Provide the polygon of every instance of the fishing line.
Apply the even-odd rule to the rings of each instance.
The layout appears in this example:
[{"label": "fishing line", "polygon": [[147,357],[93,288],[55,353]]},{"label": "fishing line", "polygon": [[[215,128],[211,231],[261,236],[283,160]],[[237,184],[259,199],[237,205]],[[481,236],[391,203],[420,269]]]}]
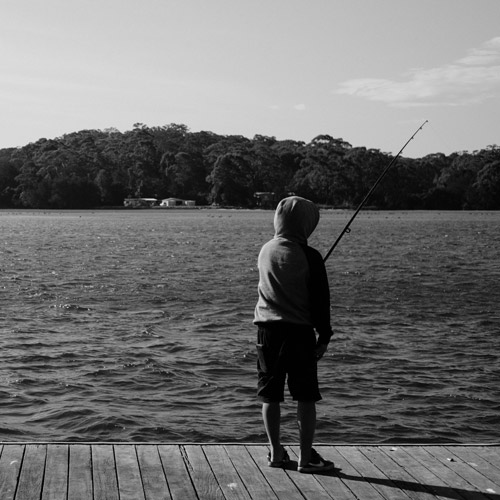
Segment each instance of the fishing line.
[{"label": "fishing line", "polygon": [[[429,126],[432,130],[433,133],[430,136],[438,138],[437,145],[437,150],[432,154],[445,154],[445,156],[451,155],[455,150],[451,144],[446,137],[442,134],[440,130],[433,125],[435,124],[430,124]],[[443,153],[441,149],[443,145],[449,150],[448,154]]]},{"label": "fishing line", "polygon": [[354,213],[338,237],[325,256],[323,260],[325,262],[333,251],[344,235],[345,234],[350,232],[350,226],[369,198],[378,185],[389,170],[392,166],[397,160],[403,151],[406,147],[416,135],[424,126],[429,120],[425,120],[422,124],[413,134],[403,146],[398,153],[385,168],[374,184],[366,195],[363,199]]}]

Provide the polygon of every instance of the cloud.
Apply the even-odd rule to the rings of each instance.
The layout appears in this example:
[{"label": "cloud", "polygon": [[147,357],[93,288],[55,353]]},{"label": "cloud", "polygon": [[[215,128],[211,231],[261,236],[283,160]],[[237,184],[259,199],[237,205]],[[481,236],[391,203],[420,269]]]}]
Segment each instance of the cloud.
[{"label": "cloud", "polygon": [[302,111],[306,110],[306,105],[304,104],[297,104],[293,106],[294,109],[298,111]]},{"label": "cloud", "polygon": [[466,65],[485,65],[498,63],[500,58],[500,37],[496,37],[483,44],[482,48],[476,49],[471,49],[468,55],[456,62]]},{"label": "cloud", "polygon": [[400,81],[385,79],[369,78],[355,79],[343,82],[335,93],[361,97],[369,100],[384,102],[392,106],[403,107],[411,107],[441,105],[456,106],[482,102],[496,95],[500,89],[500,36],[486,42],[479,48],[469,50],[466,56],[450,64],[440,67],[428,69],[419,68],[413,69],[404,75],[405,79]]}]

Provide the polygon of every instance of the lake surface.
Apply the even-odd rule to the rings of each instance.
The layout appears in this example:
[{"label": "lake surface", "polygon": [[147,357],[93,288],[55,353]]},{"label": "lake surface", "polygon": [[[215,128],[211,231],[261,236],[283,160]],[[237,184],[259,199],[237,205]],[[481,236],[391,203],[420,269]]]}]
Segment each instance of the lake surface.
[{"label": "lake surface", "polygon": [[[163,210],[125,211],[0,211],[0,399],[1,403],[0,440],[265,442],[259,404],[255,398],[255,328],[252,323],[258,277],[256,262],[261,245],[273,236],[272,211],[192,210]],[[318,406],[317,442],[500,442],[500,212],[378,212],[362,211],[327,262],[332,296],[332,323],[336,334],[319,368],[323,400]],[[324,210],[310,244],[325,254],[348,220],[352,212]],[[287,399],[283,406],[283,441],[297,441],[293,401]]]}]

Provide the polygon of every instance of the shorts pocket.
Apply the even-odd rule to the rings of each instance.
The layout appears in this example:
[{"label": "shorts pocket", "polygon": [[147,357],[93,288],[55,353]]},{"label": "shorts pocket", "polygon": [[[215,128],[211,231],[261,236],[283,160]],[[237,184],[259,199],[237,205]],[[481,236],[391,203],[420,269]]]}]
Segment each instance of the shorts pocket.
[{"label": "shorts pocket", "polygon": [[267,365],[265,357],[264,348],[263,344],[256,344],[257,355],[258,363],[258,369],[263,372],[266,373],[268,372]]}]

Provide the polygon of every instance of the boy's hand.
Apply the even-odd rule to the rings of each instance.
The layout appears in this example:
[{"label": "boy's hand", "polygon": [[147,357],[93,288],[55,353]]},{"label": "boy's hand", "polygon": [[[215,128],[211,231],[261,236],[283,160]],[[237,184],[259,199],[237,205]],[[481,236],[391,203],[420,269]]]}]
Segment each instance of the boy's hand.
[{"label": "boy's hand", "polygon": [[326,352],[328,348],[328,345],[324,344],[318,344],[316,348],[316,359],[319,361],[323,356]]}]

